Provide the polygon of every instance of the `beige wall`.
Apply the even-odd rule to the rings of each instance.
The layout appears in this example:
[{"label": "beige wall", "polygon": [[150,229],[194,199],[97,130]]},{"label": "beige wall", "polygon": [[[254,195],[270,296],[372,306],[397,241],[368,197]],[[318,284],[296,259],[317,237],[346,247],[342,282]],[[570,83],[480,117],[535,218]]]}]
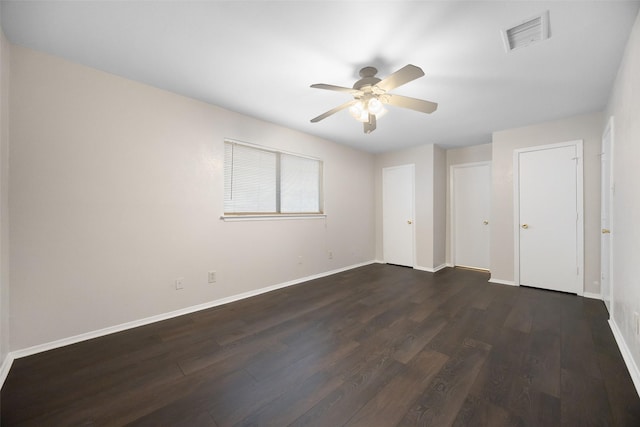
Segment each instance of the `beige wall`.
[{"label": "beige wall", "polygon": [[[11,350],[16,350],[212,301],[269,286],[374,260],[374,156],[369,154],[69,62],[14,45],[11,50],[10,184],[11,246],[10,250],[11,308]],[[223,207],[223,138],[232,138],[324,159],[326,219],[226,222],[219,220]],[[207,284],[208,270],[217,270],[218,283]],[[174,279],[183,277],[185,290],[175,291]]]},{"label": "beige wall", "polygon": [[450,166],[471,163],[491,161],[492,155],[492,143],[446,150],[446,208],[446,234],[445,238],[446,260],[446,265],[452,265],[451,248],[451,231],[450,227],[451,209],[451,199]]},{"label": "beige wall", "polygon": [[447,178],[446,155],[446,150],[436,145],[434,148],[434,160],[433,164],[434,176],[434,188],[433,192],[434,196],[433,211],[433,268],[442,268],[446,263],[446,226],[447,222],[446,211],[446,182]]},{"label": "beige wall", "polygon": [[612,237],[613,264],[611,268],[613,273],[612,286],[613,296],[612,300],[613,322],[622,337],[635,366],[631,369],[637,389],[640,393],[640,338],[634,334],[633,312],[640,313],[640,227],[638,223],[640,216],[640,77],[640,15],[638,15],[629,39],[604,118],[614,117],[613,153],[615,194],[613,198]]},{"label": "beige wall", "polygon": [[9,71],[10,46],[0,27],[0,365],[2,365],[9,351],[9,252],[9,227],[8,204],[8,184],[9,164],[8,160],[9,134]]},{"label": "beige wall", "polygon": [[[434,248],[435,241],[440,238],[435,230],[438,226],[444,228],[444,223],[440,223],[443,216],[439,211],[440,207],[434,208],[434,200],[437,204],[441,197],[440,190],[435,190],[435,185],[441,185],[441,170],[444,166],[444,157],[443,150],[433,145],[425,145],[402,150],[378,154],[376,158],[375,166],[376,207],[375,211],[376,227],[376,260],[384,261],[383,253],[382,224],[382,168],[411,164],[415,164],[415,210],[416,268],[430,270],[440,267],[440,263],[436,265],[439,249]],[[442,161],[442,165],[435,164]]]},{"label": "beige wall", "polygon": [[492,280],[511,282],[514,280],[514,246],[513,155],[515,149],[576,140],[583,140],[584,192],[584,245],[585,281],[584,292],[599,294],[600,258],[600,149],[603,126],[603,113],[593,113],[516,129],[493,132],[492,162],[491,239],[490,267]]}]

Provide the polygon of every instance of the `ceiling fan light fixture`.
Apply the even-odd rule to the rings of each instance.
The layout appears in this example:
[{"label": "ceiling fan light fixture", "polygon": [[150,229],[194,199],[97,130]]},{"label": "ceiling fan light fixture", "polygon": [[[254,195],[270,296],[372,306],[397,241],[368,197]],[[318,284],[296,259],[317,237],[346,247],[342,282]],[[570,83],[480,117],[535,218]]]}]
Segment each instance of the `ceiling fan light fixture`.
[{"label": "ceiling fan light fixture", "polygon": [[356,118],[358,121],[363,122],[367,122],[369,119],[369,113],[365,110],[363,110],[360,116]]},{"label": "ceiling fan light fixture", "polygon": [[360,101],[350,107],[349,111],[352,116],[353,117],[358,120],[362,117],[363,113],[366,113],[362,101]]},{"label": "ceiling fan light fixture", "polygon": [[376,115],[382,112],[383,110],[383,105],[381,101],[375,97],[373,97],[368,101],[367,108],[369,112],[370,113]]}]

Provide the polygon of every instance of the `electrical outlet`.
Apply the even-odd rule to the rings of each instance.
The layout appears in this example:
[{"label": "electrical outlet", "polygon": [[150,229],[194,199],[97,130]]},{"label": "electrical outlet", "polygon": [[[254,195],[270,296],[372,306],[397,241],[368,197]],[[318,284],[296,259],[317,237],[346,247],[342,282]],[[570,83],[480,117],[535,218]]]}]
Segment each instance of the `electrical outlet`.
[{"label": "electrical outlet", "polygon": [[634,332],[637,338],[640,338],[640,316],[638,312],[634,312],[633,315],[633,324]]},{"label": "electrical outlet", "polygon": [[216,277],[216,271],[209,271],[208,274],[208,283],[215,283],[217,278]]},{"label": "electrical outlet", "polygon": [[299,265],[303,264],[303,258],[302,256],[298,256],[298,263]]},{"label": "electrical outlet", "polygon": [[333,253],[332,251],[328,251],[328,259],[333,259]]},{"label": "electrical outlet", "polygon": [[183,284],[184,279],[182,278],[177,278],[175,281],[175,286],[176,290],[179,290],[184,288],[184,282]]}]

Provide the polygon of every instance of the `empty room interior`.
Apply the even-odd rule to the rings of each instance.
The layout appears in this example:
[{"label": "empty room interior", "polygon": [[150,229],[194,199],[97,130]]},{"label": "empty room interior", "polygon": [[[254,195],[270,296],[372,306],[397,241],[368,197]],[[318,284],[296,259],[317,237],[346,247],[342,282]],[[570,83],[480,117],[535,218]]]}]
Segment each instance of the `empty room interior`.
[{"label": "empty room interior", "polygon": [[399,426],[640,426],[640,1],[48,1],[0,0],[0,423],[4,426],[230,426],[234,425]]}]

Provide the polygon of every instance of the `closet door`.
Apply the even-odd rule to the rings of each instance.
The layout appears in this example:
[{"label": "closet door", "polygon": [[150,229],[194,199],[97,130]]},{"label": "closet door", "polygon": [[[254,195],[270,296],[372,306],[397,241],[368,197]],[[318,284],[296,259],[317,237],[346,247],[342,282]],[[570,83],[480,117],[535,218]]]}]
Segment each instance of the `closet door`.
[{"label": "closet door", "polygon": [[415,244],[414,233],[414,164],[383,168],[383,254],[385,263],[414,267],[414,248]]},{"label": "closet door", "polygon": [[583,281],[582,176],[582,141],[536,147],[524,150],[517,150],[515,154],[514,175],[517,179],[516,184],[516,227],[517,253],[516,264],[518,284],[580,294],[583,294]]},{"label": "closet door", "polygon": [[489,247],[490,227],[491,166],[489,162],[476,163],[451,166],[452,206],[452,261],[455,266],[469,267],[479,269],[488,270],[489,266],[490,246]]}]

